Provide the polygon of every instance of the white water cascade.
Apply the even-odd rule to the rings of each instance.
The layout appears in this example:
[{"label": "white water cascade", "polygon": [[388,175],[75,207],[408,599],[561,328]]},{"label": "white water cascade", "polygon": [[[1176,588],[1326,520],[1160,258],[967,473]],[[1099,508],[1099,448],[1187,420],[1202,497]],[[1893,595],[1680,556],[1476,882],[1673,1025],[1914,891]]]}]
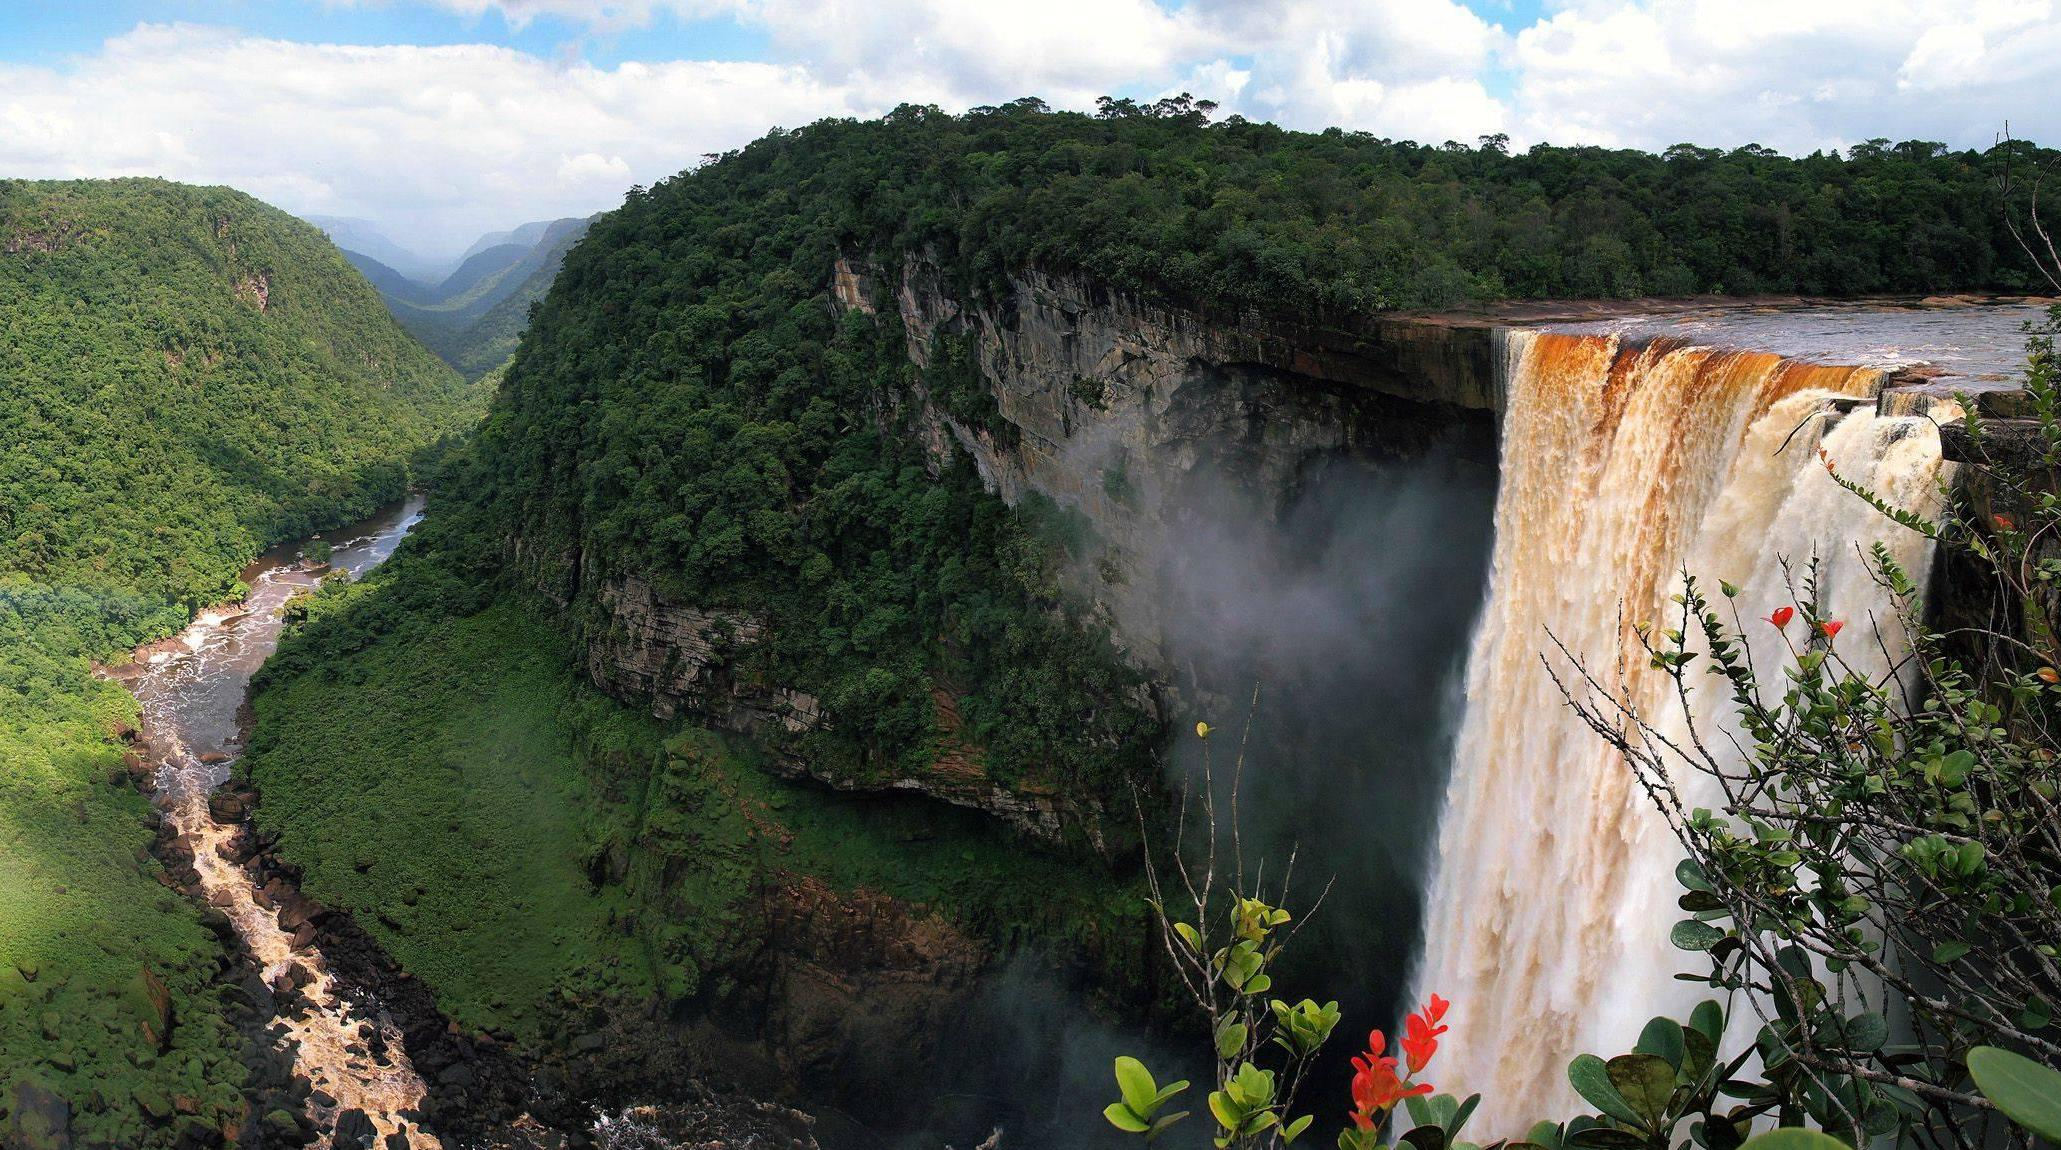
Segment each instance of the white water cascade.
[{"label": "white water cascade", "polygon": [[[1820,445],[1840,472],[1907,508],[1934,508],[1941,462],[1937,431],[1927,419],[1881,417],[1865,399],[1881,385],[1880,370],[1806,364],[1776,356],[1598,336],[1516,332],[1505,338],[1506,397],[1490,591],[1468,663],[1467,700],[1426,908],[1426,943],[1415,987],[1452,999],[1451,1030],[1432,1077],[1441,1091],[1482,1093],[1478,1137],[1520,1137],[1535,1119],[1563,1119],[1586,1109],[1566,1086],[1565,1067],[1574,1054],[1627,1052],[1651,1015],[1685,1015],[1706,988],[1673,979],[1698,961],[1668,945],[1679,890],[1672,873],[1683,852],[1627,767],[1567,706],[1541,658],[1556,635],[1596,676],[1665,730],[1688,720],[1638,647],[1634,624],[1665,622],[1684,567],[1715,594],[1718,579],[1733,581],[1764,682],[1781,647],[1763,616],[1792,600],[1779,564],[1820,555],[1824,611],[1849,623],[1840,651],[1859,671],[1888,672],[1875,632],[1892,652],[1903,639],[1855,549],[1879,540],[1921,581],[1930,560],[1930,544],[1835,485],[1818,458]],[[1729,722],[1722,691],[1705,687],[1693,699],[1699,725]],[[1701,779],[1676,779],[1693,796]]]}]

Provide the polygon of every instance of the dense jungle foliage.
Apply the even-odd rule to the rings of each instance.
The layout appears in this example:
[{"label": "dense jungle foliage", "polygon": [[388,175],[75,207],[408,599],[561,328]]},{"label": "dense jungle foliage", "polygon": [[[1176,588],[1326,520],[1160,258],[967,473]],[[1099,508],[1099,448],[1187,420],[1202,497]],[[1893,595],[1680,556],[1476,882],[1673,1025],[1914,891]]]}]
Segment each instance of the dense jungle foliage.
[{"label": "dense jungle foliage", "polygon": [[919,767],[936,733],[933,688],[960,693],[974,737],[1005,781],[1036,769],[1109,783],[1132,768],[1148,726],[1100,639],[1054,617],[1048,546],[985,494],[962,458],[929,459],[911,430],[916,382],[964,419],[981,396],[963,386],[964,353],[944,346],[919,382],[893,316],[837,315],[827,292],[841,253],[895,267],[913,257],[937,264],[956,289],[979,297],[1025,266],[1079,270],[1112,287],[1307,316],[1496,298],[1713,291],[1884,292],[2027,286],[2032,273],[2008,257],[1983,158],[1916,142],[1792,160],[1754,147],[1725,153],[1681,147],[1662,156],[1594,149],[1428,147],[1342,132],[1300,133],[1234,120],[1209,125],[1202,109],[1178,99],[1148,108],[1110,101],[1099,116],[1047,112],[1034,100],[957,116],[906,106],[878,122],[828,121],[771,136],[645,191],[596,223],[543,304],[480,441],[478,492],[558,592],[637,574],[677,601],[746,612],[771,624],[741,672],[819,695],[837,722],[813,747],[859,773]]},{"label": "dense jungle foliage", "polygon": [[67,183],[0,182],[0,482],[0,568],[55,582],[73,580],[163,593],[191,607],[228,593],[236,571],[261,545],[361,515],[399,496],[406,482],[405,457],[423,443],[466,426],[483,399],[396,327],[374,293],[317,230],[232,190],[128,180]]},{"label": "dense jungle foliage", "polygon": [[90,678],[91,665],[178,629],[195,606],[234,594],[238,572],[265,545],[358,516],[404,491],[413,454],[476,415],[477,396],[395,325],[373,292],[314,229],[232,190],[130,180],[69,183],[0,182],[0,743],[0,1107],[21,1107],[24,1088],[45,1090],[74,1109],[73,1136],[98,1145],[155,1146],[235,1128],[244,1107],[242,1042],[228,1021],[223,947],[190,900],[157,884],[144,798],[132,787],[114,732],[136,721],[135,701],[119,686]]},{"label": "dense jungle foliage", "polygon": [[[1235,118],[1209,125],[1203,106],[1178,98],[1149,106],[1108,100],[1100,116],[1048,112],[1034,99],[956,116],[908,105],[877,122],[827,121],[766,138],[646,193],[656,203],[621,214],[619,225],[726,199],[748,211],[729,218],[730,258],[786,257],[805,284],[820,282],[832,248],[891,255],[921,250],[972,284],[992,286],[1024,266],[1082,270],[1114,288],[1164,293],[1196,301],[1340,317],[1369,309],[1443,307],[1474,300],[1767,293],[1842,295],[2035,288],[2035,273],[2006,233],[1994,188],[1995,156],[1922,141],[1871,140],[1848,151],[1791,158],[1754,145],[1728,151],[1679,145],[1663,153],[1542,145],[1514,155],[1494,136],[1474,147],[1393,141],[1336,129],[1310,134]],[[795,248],[758,249],[751,216],[791,215]]]}]

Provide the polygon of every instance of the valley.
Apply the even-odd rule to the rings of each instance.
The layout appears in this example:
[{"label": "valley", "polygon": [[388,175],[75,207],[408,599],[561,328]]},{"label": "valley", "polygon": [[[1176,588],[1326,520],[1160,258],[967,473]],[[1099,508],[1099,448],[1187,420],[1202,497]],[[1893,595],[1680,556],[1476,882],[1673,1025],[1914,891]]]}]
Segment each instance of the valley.
[{"label": "valley", "polygon": [[[1343,1041],[1442,994],[1455,1001],[1440,1087],[1484,1097],[1472,1136],[1628,1150],[1633,1126],[1567,1068],[1638,1039],[1645,1058],[1767,1042],[1691,1016],[1751,941],[1698,863],[1751,855],[1697,819],[1764,801],[1723,789],[1776,748],[1892,760],[1941,789],[1954,735],[1808,725],[1929,691],[1976,716],[1983,745],[2015,746],[2052,682],[2000,651],[2048,643],[2037,592],[2001,608],[1977,567],[2037,523],[2053,301],[1975,196],[1983,157],[1928,147],[1813,156],[1443,148],[1221,120],[1175,102],[1090,118],[1023,101],[955,115],[921,107],[778,132],[627,196],[619,209],[484,237],[454,268],[392,266],[237,192],[148,181],[0,184],[0,382],[0,481],[0,950],[0,1137],[11,1150],[141,1146],[1087,1148],[1131,1140],[1103,1110],[1119,1054],[1199,1084],[1260,1052],[1259,1027],[1212,1033],[1186,996],[1168,878],[1186,863],[1296,909],[1290,949],[1260,959],[1285,1000],[1336,1001],[1342,1041],[1298,1065],[1327,1144],[1356,1075]],[[1570,701],[1589,697],[1655,748],[1730,744],[1705,782],[1650,767]],[[1753,1119],[1887,1108],[1855,1073],[1737,1120]],[[1734,660],[1729,620],[1704,624],[1697,587],[1712,586],[1788,648]],[[2015,850],[2014,807],[1941,831]],[[1799,716],[1757,722],[1754,673],[1797,694]],[[2009,751],[2010,793],[2038,796],[2052,757]],[[1829,881],[1807,895],[1854,922],[1876,905]],[[1724,676],[1707,695],[1668,676],[1694,657]],[[1989,695],[1911,654],[2010,680]],[[1948,221],[1919,260],[1905,241],[1916,220]],[[2035,936],[2046,909],[1997,898]]]}]

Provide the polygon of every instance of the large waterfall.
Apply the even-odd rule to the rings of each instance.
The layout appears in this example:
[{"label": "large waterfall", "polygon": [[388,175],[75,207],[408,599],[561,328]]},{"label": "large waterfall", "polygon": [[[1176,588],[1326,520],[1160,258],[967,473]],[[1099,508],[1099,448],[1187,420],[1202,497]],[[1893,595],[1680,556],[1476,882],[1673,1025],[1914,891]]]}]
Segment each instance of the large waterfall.
[{"label": "large waterfall", "polygon": [[[1680,849],[1625,765],[1566,705],[1541,659],[1554,636],[1658,725],[1678,726],[1687,719],[1639,650],[1633,625],[1664,620],[1685,567],[1714,591],[1720,578],[1737,584],[1762,676],[1775,672],[1773,627],[1751,621],[1790,601],[1779,560],[1821,556],[1826,611],[1851,622],[1841,650],[1861,670],[1886,672],[1869,614],[1893,651],[1900,638],[1855,548],[1881,539],[1920,577],[1931,557],[1927,540],[1890,522],[1829,479],[1817,455],[1821,445],[1840,471],[1906,506],[1925,508],[1936,498],[1940,459],[1937,431],[1926,419],[1879,417],[1866,401],[1881,383],[1876,369],[1811,365],[1770,355],[1596,336],[1517,332],[1506,338],[1506,399],[1490,593],[1469,660],[1467,702],[1426,910],[1426,945],[1415,986],[1453,1000],[1453,1032],[1441,1054],[1440,1090],[1483,1093],[1479,1134],[1517,1137],[1537,1118],[1563,1119],[1584,1109],[1566,1085],[1565,1066],[1575,1053],[1625,1053],[1652,1014],[1684,1016],[1703,988],[1672,978],[1700,960],[1669,947]],[[1700,722],[1727,722],[1721,692],[1705,687],[1695,704]]]}]

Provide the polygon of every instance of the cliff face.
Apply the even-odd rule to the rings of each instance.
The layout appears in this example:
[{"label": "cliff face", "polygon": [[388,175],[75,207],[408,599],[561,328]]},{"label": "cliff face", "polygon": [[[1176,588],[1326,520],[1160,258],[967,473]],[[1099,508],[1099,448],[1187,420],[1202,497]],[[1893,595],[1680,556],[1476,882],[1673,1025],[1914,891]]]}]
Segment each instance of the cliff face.
[{"label": "cliff face", "polygon": [[918,388],[920,434],[940,463],[954,443],[972,455],[987,483],[1013,505],[1033,492],[1080,516],[1089,530],[1070,572],[1073,589],[1102,608],[1119,641],[1141,665],[1167,678],[1165,557],[1170,534],[1186,528],[1186,510],[1215,502],[1200,489],[1229,481],[1251,498],[1254,514],[1273,520],[1325,461],[1341,457],[1378,459],[1412,455],[1459,429],[1488,432],[1498,408],[1495,331],[1490,324],[1376,316],[1359,331],[1190,310],[1110,293],[1081,278],[1024,272],[1001,300],[970,307],[948,292],[934,267],[911,262],[891,289],[880,270],[844,259],[833,284],[840,307],[870,313],[892,307],[905,328],[911,361],[926,366],[935,337],[958,334],[974,340],[980,373],[996,401],[1000,423],[978,428],[957,420]]},{"label": "cliff face", "polygon": [[[996,416],[977,425],[960,419],[918,382],[899,417],[941,467],[958,448],[970,453],[987,484],[1013,505],[1034,494],[1051,500],[1078,529],[1065,579],[1090,604],[1134,662],[1162,683],[1173,677],[1165,640],[1163,556],[1200,484],[1229,482],[1256,496],[1255,514],[1270,518],[1295,497],[1312,469],[1336,457],[1380,458],[1412,454],[1459,426],[1487,431],[1497,406],[1491,327],[1382,317],[1355,331],[1185,309],[1109,293],[1082,279],[1026,271],[1000,299],[973,304],[949,290],[934,267],[910,262],[894,280],[864,261],[840,260],[831,286],[838,307],[901,322],[911,363],[928,368],[938,338],[966,339]],[[593,682],[664,717],[691,712],[720,727],[754,734],[773,749],[776,769],[846,789],[907,790],[992,814],[1027,833],[1057,841],[1077,834],[1100,849],[1108,829],[1095,801],[1030,779],[1003,786],[986,776],[978,748],[958,745],[950,695],[939,698],[940,754],[929,771],[856,779],[830,772],[794,750],[797,737],[837,721],[820,700],[784,685],[755,682],[731,673],[731,660],[764,632],[762,619],[673,601],[641,579],[617,577],[591,590],[601,618],[588,632],[585,663]]]}]

